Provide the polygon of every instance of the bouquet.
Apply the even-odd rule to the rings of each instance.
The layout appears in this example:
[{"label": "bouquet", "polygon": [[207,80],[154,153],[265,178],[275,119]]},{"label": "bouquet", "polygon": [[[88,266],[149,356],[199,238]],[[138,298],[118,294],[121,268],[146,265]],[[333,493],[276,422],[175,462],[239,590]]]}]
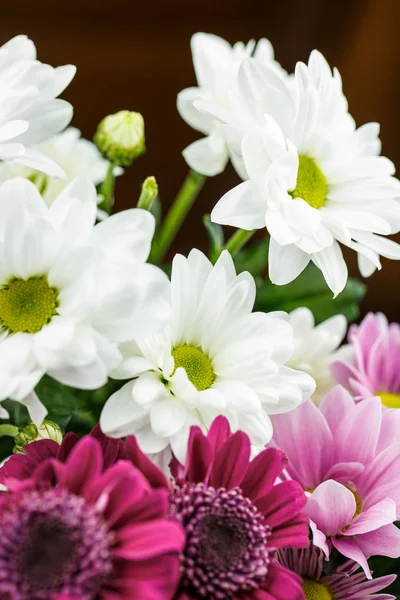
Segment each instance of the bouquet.
[{"label": "bouquet", "polygon": [[[381,314],[368,314],[359,324],[347,325],[356,320],[365,285],[349,277],[342,247],[355,251],[363,278],[381,268],[381,257],[400,260],[400,246],[388,237],[400,231],[400,187],[392,162],[380,155],[379,124],[356,125],[348,110],[339,73],[317,51],[288,74],[276,60],[268,40],[231,45],[216,36],[198,33],[191,40],[197,85],[178,93],[178,113],[201,137],[182,152],[191,170],[167,212],[154,176],[147,177],[133,207],[113,215],[115,181],[145,152],[144,118],[128,109],[103,118],[91,143],[70,126],[72,105],[58,98],[76,73],[73,66],[54,67],[37,61],[34,43],[23,35],[10,40],[0,50],[0,600],[394,600],[400,548],[400,394],[400,327]],[[220,174],[230,161],[243,182],[224,194],[204,220],[210,247],[164,259],[207,178]]]}]

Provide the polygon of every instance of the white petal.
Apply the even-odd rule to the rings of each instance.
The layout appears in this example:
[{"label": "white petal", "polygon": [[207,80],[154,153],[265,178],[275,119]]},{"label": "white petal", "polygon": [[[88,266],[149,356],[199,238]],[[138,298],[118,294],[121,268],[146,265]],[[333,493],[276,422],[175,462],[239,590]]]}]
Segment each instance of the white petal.
[{"label": "white petal", "polygon": [[160,400],[167,400],[170,395],[161,380],[161,375],[153,372],[149,372],[141,375],[139,377],[135,382],[132,392],[134,400],[141,406],[145,406],[156,403]]},{"label": "white petal", "polygon": [[280,245],[271,237],[269,248],[269,257],[268,261],[269,267],[269,274],[271,281],[277,285],[285,285],[296,279],[299,274],[305,269],[309,262],[311,257],[306,253],[301,250],[294,244],[283,246]]},{"label": "white petal", "polygon": [[247,181],[240,184],[228,192],[222,197],[214,208],[211,214],[211,220],[216,223],[232,226],[248,230],[261,229],[265,227],[266,202],[263,197],[260,189],[253,181]]},{"label": "white petal", "polygon": [[156,402],[151,409],[150,416],[151,426],[155,435],[164,438],[170,437],[180,431],[185,424],[187,411],[184,403],[171,397],[170,398]]},{"label": "white petal", "polygon": [[347,282],[348,274],[347,266],[343,258],[342,252],[338,243],[334,242],[332,246],[324,249],[319,252],[312,255],[312,260],[322,272],[328,285],[333,292],[335,297],[343,290]]},{"label": "white petal", "polygon": [[135,382],[129,382],[111,396],[107,401],[102,411],[100,418],[100,426],[102,431],[107,435],[114,438],[123,437],[135,433],[144,423],[148,410],[140,406],[134,401],[132,391]]},{"label": "white petal", "polygon": [[228,152],[223,138],[217,133],[201,139],[191,144],[183,151],[183,155],[188,165],[197,172],[207,176],[214,176],[223,172],[228,161]]},{"label": "white petal", "polygon": [[203,99],[205,96],[203,91],[198,88],[187,88],[179,93],[177,99],[177,108],[180,115],[191,127],[200,132],[205,134],[209,134],[215,126],[215,119],[194,107],[194,102]]}]

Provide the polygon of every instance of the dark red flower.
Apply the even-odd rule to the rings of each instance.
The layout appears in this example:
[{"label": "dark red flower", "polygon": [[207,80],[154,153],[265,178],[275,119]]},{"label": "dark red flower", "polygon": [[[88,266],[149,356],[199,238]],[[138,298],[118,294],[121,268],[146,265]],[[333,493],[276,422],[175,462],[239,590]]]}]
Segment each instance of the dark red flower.
[{"label": "dark red flower", "polygon": [[286,464],[286,457],[279,451],[269,447],[251,461],[249,437],[240,431],[232,435],[227,419],[220,417],[214,421],[207,436],[197,427],[192,427],[185,468],[174,459],[171,467],[175,480],[170,499],[172,515],[184,525],[186,533],[186,546],[182,558],[183,574],[177,600],[188,600],[206,598],[212,600],[295,600],[304,598],[299,578],[275,562],[276,551],[287,546],[303,548],[308,546],[308,520],[303,512],[306,500],[302,487],[293,481],[275,483]]},{"label": "dark red flower", "polygon": [[104,469],[103,452],[100,443],[91,435],[74,444],[64,462],[56,458],[46,459],[33,469],[31,478],[22,480],[3,478],[8,489],[0,495],[0,599],[13,600],[169,600],[175,592],[179,578],[179,555],[184,545],[184,534],[178,522],[166,518],[169,510],[168,491],[164,489],[153,489],[140,471],[127,461],[120,461]]}]

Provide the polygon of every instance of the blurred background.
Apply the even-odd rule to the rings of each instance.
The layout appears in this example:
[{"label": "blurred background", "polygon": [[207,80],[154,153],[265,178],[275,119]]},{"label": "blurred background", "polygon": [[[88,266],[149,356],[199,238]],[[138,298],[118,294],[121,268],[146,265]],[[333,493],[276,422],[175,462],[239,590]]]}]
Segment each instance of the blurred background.
[{"label": "blurred background", "polygon": [[[18,33],[27,33],[36,43],[40,60],[55,65],[70,63],[78,66],[77,76],[63,96],[75,106],[74,124],[88,138],[92,137],[98,123],[105,115],[125,108],[141,112],[146,120],[147,153],[117,183],[117,209],[136,205],[142,180],[149,175],[156,176],[164,209],[171,203],[187,171],[180,151],[199,136],[181,120],[176,110],[176,95],[181,89],[195,84],[189,45],[191,35],[197,31],[213,32],[232,42],[268,37],[275,47],[276,57],[287,70],[292,71],[297,60],[306,61],[313,47],[321,50],[331,65],[339,68],[352,114],[359,125],[369,121],[380,121],[384,153],[400,167],[399,110],[400,76],[400,0],[203,0],[199,2],[184,0],[113,0],[107,3],[91,0],[15,0],[2,4],[0,27],[0,45]],[[172,249],[186,253],[193,245],[204,249],[207,242],[200,215],[210,211],[218,199],[239,180],[231,168],[221,176],[208,180],[188,220]],[[400,263],[383,259],[383,270],[368,280],[368,291],[362,305],[362,312],[382,310],[392,319],[400,321],[400,305],[396,292],[400,277]],[[347,253],[352,274],[357,275],[355,254]]]}]

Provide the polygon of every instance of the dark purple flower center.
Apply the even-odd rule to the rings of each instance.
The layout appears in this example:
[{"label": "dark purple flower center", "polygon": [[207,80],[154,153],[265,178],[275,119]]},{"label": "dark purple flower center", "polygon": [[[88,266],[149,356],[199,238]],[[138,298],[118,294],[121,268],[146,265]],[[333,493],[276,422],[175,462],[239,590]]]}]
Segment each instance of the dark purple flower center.
[{"label": "dark purple flower center", "polygon": [[231,598],[233,593],[258,588],[267,574],[271,551],[267,544],[270,532],[268,526],[264,524],[262,516],[249,499],[244,497],[240,489],[236,488],[228,491],[223,488],[208,487],[201,483],[197,484],[188,483],[180,487],[176,486],[171,496],[172,513],[184,526],[187,537],[186,545],[182,558],[182,567],[183,573],[182,586],[200,597],[221,600]]},{"label": "dark purple flower center", "polygon": [[112,558],[111,549],[113,537],[101,515],[93,506],[87,504],[84,499],[61,489],[52,489],[42,492],[30,491],[13,498],[3,507],[0,525],[0,598],[8,598],[12,600],[50,600],[57,594],[62,593],[91,600],[96,597],[105,579],[112,569]]}]

